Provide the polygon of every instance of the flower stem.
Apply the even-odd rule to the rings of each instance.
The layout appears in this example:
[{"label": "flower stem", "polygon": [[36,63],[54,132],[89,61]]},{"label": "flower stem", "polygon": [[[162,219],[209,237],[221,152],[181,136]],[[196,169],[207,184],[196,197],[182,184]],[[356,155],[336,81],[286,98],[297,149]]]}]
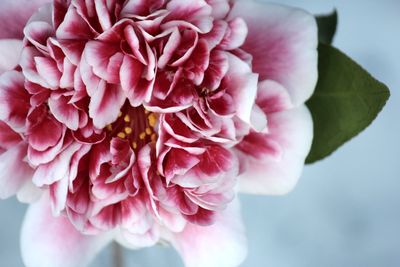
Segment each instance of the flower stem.
[{"label": "flower stem", "polygon": [[124,267],[124,258],[123,249],[118,243],[114,242],[112,245],[113,261],[113,267]]}]

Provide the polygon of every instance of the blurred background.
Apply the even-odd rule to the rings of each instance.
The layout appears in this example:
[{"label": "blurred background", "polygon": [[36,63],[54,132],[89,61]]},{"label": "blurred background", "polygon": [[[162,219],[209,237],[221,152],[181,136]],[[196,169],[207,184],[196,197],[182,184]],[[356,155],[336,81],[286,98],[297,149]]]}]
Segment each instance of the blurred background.
[{"label": "blurred background", "polygon": [[[389,86],[392,95],[387,105],[372,126],[325,160],[306,167],[301,180],[295,190],[287,196],[275,197],[242,196],[242,209],[249,241],[249,254],[242,267],[328,267],[332,266],[351,267],[396,267],[400,266],[400,115],[400,1],[396,0],[307,0],[276,0],[278,2],[303,8],[315,14],[328,13],[336,8],[339,14],[339,25],[334,44],[364,67],[374,76]],[[5,201],[0,201],[0,267],[16,267],[23,266],[19,250],[19,231],[26,207],[13,198]],[[126,267],[144,267],[183,266],[179,257],[173,249],[160,247],[136,251],[124,251],[127,261]],[[108,247],[93,263],[92,267],[111,267],[111,251]]]}]

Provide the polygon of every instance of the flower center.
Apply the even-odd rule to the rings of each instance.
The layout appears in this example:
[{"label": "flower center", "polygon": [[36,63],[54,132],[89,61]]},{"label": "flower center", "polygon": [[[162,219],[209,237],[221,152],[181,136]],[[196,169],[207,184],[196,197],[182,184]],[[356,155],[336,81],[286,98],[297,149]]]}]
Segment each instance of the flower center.
[{"label": "flower center", "polygon": [[108,125],[107,128],[110,137],[117,137],[123,139],[128,140],[132,148],[135,150],[139,149],[151,142],[155,142],[157,138],[156,128],[158,127],[158,119],[156,114],[147,110],[143,106],[135,107],[130,106],[128,102],[122,108],[120,112],[117,120],[113,123]]}]

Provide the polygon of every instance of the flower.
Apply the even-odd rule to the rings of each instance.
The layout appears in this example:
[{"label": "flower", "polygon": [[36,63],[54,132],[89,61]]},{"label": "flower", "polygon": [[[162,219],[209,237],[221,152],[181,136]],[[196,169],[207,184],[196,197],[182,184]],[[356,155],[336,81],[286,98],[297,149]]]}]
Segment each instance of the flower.
[{"label": "flower", "polygon": [[[235,196],[237,190],[250,193],[281,194],[288,192],[297,182],[312,140],[312,120],[304,103],[312,94],[317,78],[317,33],[315,19],[305,11],[271,4],[264,5],[249,1],[207,0],[162,0],[146,1],[57,0],[46,4],[41,1],[30,1],[23,11],[10,0],[2,4],[0,39],[0,149],[0,197],[5,198],[15,194],[23,201],[32,202],[24,221],[22,232],[22,256],[27,267],[59,266],[64,267],[85,266],[100,249],[113,239],[130,249],[150,246],[162,241],[172,244],[181,254],[186,266],[236,266],[242,262],[246,253],[244,230]],[[18,11],[19,23],[11,24],[11,18]],[[14,40],[23,34],[23,41]]]}]

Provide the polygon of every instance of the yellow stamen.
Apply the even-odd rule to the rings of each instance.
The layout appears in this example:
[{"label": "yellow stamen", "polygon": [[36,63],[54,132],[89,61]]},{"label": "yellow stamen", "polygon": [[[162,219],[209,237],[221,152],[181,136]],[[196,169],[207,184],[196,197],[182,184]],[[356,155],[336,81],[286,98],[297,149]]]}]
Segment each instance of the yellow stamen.
[{"label": "yellow stamen", "polygon": [[138,147],[136,142],[132,142],[132,145],[133,149],[137,149],[137,147]]},{"label": "yellow stamen", "polygon": [[151,139],[154,143],[157,139],[157,136],[154,132],[151,136]]},{"label": "yellow stamen", "polygon": [[130,122],[130,116],[129,115],[125,115],[124,120],[126,122]]},{"label": "yellow stamen", "polygon": [[156,126],[157,120],[156,115],[155,117],[154,113],[151,113],[148,117],[148,121],[150,126],[154,128]]},{"label": "yellow stamen", "polygon": [[107,124],[107,129],[110,131],[112,131],[112,125],[110,123],[108,126]]},{"label": "yellow stamen", "polygon": [[121,117],[122,116],[122,112],[119,112],[118,117]]},{"label": "yellow stamen", "polygon": [[126,138],[126,134],[122,132],[119,132],[117,136],[122,139]]},{"label": "yellow stamen", "polygon": [[125,133],[129,135],[130,134],[132,133],[132,128],[128,127],[125,127],[124,132],[125,130]]},{"label": "yellow stamen", "polygon": [[145,131],[147,135],[151,135],[152,133],[152,132],[151,128],[146,128]]},{"label": "yellow stamen", "polygon": [[147,133],[144,132],[140,133],[139,138],[142,140],[144,140],[146,136],[146,134]]}]

